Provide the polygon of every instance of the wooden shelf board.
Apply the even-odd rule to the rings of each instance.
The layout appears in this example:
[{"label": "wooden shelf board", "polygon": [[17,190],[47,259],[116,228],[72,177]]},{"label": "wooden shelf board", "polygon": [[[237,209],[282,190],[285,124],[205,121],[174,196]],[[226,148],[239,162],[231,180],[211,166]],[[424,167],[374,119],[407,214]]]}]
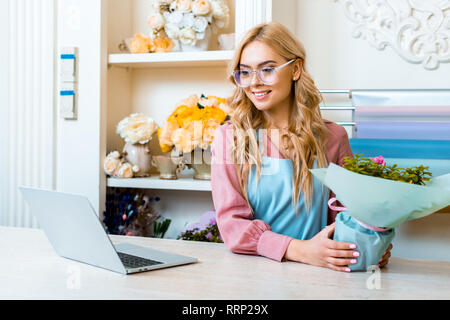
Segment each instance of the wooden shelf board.
[{"label": "wooden shelf board", "polygon": [[143,54],[110,54],[108,62],[110,65],[123,67],[136,68],[155,68],[178,67],[197,67],[226,66],[231,60],[235,51],[223,51],[220,50],[216,51],[184,52],[153,53]]}]

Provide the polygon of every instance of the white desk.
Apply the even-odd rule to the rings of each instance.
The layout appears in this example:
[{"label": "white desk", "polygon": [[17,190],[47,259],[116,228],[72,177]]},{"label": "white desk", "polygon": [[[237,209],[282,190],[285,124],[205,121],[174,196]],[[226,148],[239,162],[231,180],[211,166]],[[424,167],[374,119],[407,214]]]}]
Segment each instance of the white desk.
[{"label": "white desk", "polygon": [[342,273],[322,268],[291,262],[280,263],[263,257],[233,254],[222,244],[161,239],[115,236],[110,236],[114,243],[127,242],[199,258],[199,263],[129,275],[123,275],[59,257],[54,251],[42,230],[0,227],[0,299],[197,299],[351,299],[450,299],[450,262],[437,262],[392,258],[388,266],[382,270],[379,276],[381,288],[368,290],[367,282],[371,274],[363,272]]}]

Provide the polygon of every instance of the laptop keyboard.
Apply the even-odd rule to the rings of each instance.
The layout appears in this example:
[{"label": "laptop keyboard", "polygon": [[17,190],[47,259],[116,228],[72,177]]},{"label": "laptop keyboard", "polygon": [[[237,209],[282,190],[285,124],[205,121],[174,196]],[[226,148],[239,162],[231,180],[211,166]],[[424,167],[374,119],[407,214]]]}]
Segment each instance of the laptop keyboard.
[{"label": "laptop keyboard", "polygon": [[126,268],[136,268],[154,265],[161,264],[162,264],[162,262],[148,259],[120,252],[117,252],[119,257]]}]

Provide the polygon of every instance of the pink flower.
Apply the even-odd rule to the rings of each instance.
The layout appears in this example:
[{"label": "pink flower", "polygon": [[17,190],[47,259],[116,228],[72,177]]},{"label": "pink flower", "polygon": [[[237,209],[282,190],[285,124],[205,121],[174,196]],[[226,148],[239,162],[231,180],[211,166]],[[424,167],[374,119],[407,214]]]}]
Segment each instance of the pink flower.
[{"label": "pink flower", "polygon": [[380,155],[380,156],[373,158],[371,158],[373,161],[380,165],[385,166],[386,164],[385,160],[384,160],[383,156]]}]

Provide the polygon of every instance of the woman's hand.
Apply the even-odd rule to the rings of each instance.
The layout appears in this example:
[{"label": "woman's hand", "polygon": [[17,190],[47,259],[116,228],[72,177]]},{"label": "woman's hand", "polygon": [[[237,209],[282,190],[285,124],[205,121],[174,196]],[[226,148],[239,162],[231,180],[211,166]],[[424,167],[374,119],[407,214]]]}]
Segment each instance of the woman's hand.
[{"label": "woman's hand", "polygon": [[290,242],[285,254],[285,258],[289,260],[296,261],[317,266],[326,267],[338,271],[349,272],[351,271],[348,265],[353,264],[357,262],[357,258],[360,254],[359,252],[355,251],[356,245],[351,243],[335,241],[331,239],[332,234],[334,233],[335,223],[334,223],[326,227],[310,240],[299,240],[295,239]]},{"label": "woman's hand", "polygon": [[388,247],[386,251],[384,253],[382,257],[379,262],[379,267],[382,268],[388,264],[389,258],[391,255],[391,253],[390,252],[393,247],[392,242]]}]

